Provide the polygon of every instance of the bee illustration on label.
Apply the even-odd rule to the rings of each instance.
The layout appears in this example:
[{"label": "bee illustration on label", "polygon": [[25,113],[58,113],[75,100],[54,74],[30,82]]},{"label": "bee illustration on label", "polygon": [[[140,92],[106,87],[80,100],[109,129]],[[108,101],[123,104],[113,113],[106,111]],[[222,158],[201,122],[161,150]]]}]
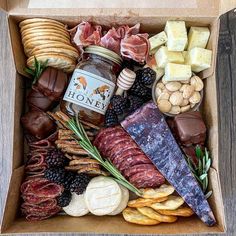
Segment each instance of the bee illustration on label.
[{"label": "bee illustration on label", "polygon": [[92,96],[97,95],[99,95],[102,99],[103,101],[110,97],[111,93],[110,92],[110,87],[107,85],[103,85],[99,87],[98,87],[94,90],[93,91]]},{"label": "bee illustration on label", "polygon": [[87,87],[87,82],[85,77],[81,76],[79,76],[76,80],[75,84],[73,85],[77,87],[76,88],[77,90],[81,90],[81,89],[85,91]]}]

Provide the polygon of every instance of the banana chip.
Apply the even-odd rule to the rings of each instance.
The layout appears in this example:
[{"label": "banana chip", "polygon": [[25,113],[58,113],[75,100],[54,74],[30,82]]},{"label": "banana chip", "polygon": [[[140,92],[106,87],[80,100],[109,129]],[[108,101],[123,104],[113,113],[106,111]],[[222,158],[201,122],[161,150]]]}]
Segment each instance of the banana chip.
[{"label": "banana chip", "polygon": [[142,208],[137,208],[138,211],[142,214],[152,219],[156,220],[160,222],[172,223],[176,221],[178,218],[175,216],[169,216],[160,214],[151,208],[149,207],[140,207]]},{"label": "banana chip", "polygon": [[175,210],[156,210],[161,214],[163,214],[169,216],[174,216],[189,217],[193,215],[194,213],[191,208],[187,207],[182,207],[180,208],[179,208]]},{"label": "banana chip", "polygon": [[142,214],[137,210],[133,208],[129,208],[129,207],[122,212],[124,219],[128,222],[141,225],[156,225],[160,223],[160,222],[154,219],[152,219]]},{"label": "banana chip", "polygon": [[184,202],[184,201],[181,197],[177,196],[170,196],[169,195],[168,200],[167,200],[163,202],[151,204],[153,205],[149,206],[155,210],[174,210],[180,207]]},{"label": "banana chip", "polygon": [[165,197],[171,195],[175,190],[173,186],[164,184],[162,185],[158,188],[154,189],[149,188],[145,189],[141,189],[142,193],[143,193],[142,197],[145,198],[158,198]]},{"label": "banana chip", "polygon": [[129,207],[133,207],[135,208],[149,206],[155,203],[166,201],[169,198],[167,197],[161,197],[163,198],[151,199],[140,198],[133,200],[129,201],[128,204]]}]

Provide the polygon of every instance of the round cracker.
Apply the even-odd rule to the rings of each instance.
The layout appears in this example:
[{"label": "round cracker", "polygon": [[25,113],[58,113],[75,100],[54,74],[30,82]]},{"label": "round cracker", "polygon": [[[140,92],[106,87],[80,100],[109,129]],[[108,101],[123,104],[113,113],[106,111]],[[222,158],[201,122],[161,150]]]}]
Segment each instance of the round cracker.
[{"label": "round cracker", "polygon": [[160,197],[162,198],[153,199],[137,198],[139,199],[132,200],[128,202],[128,206],[131,207],[136,207],[134,208],[149,206],[155,203],[165,201],[169,198],[167,197]]},{"label": "round cracker", "polygon": [[49,32],[54,31],[59,33],[59,32],[66,35],[69,35],[69,33],[66,29],[62,29],[54,26],[47,27],[41,26],[36,27],[27,29],[26,29],[22,31],[21,30],[21,35],[24,36],[31,33],[40,32],[46,32],[44,31]]},{"label": "round cracker", "polygon": [[33,23],[37,23],[41,22],[40,23],[44,22],[57,24],[61,26],[64,26],[64,24],[58,21],[52,19],[44,18],[30,18],[25,20],[24,20],[19,23],[19,26],[20,28],[26,25],[28,25]]},{"label": "round cracker", "polygon": [[65,26],[62,26],[54,23],[42,22],[36,22],[38,23],[34,23],[26,25],[21,27],[20,31],[22,32],[28,29],[33,29],[40,26],[42,28],[51,28],[52,26],[60,29],[65,30]]},{"label": "round cracker", "polygon": [[142,225],[156,225],[160,223],[160,222],[154,219],[152,219],[142,214],[137,210],[133,208],[129,208],[129,207],[122,212],[124,219],[128,222],[137,224]]},{"label": "round cracker", "polygon": [[138,211],[142,214],[152,219],[156,220],[160,222],[172,223],[176,221],[178,218],[175,216],[170,216],[162,215],[157,212],[151,208],[149,207],[140,207],[142,208],[137,208]]},{"label": "round cracker", "polygon": [[[76,66],[75,61],[68,57],[54,53],[48,54],[44,53],[46,54],[40,54],[36,56],[37,60],[43,63],[44,62],[47,60],[48,60],[47,66],[49,66],[60,69],[64,70],[64,71],[69,73],[72,72],[75,67]],[[34,56],[32,56],[28,58],[27,62],[27,66],[29,67],[33,67],[34,65]]]},{"label": "round cracker", "polygon": [[35,51],[42,49],[51,48],[61,48],[73,51],[76,53],[79,53],[76,48],[73,47],[73,46],[58,42],[52,42],[54,43],[49,43],[36,46],[32,51],[32,53]]},{"label": "round cracker", "polygon": [[62,42],[70,44],[70,40],[65,38],[59,37],[52,35],[47,35],[43,36],[36,36],[32,38],[26,40],[22,39],[23,45],[26,45],[31,42],[35,42],[43,40],[46,40],[58,42]]},{"label": "round cracker", "polygon": [[22,34],[22,41],[27,41],[25,40],[36,38],[34,37],[49,36],[57,36],[55,37],[63,38],[70,41],[70,38],[66,36],[66,35],[59,32],[34,32],[36,33],[31,33],[23,36]]},{"label": "round cracker", "polygon": [[58,54],[67,56],[75,60],[79,57],[79,54],[78,53],[71,50],[66,49],[62,48],[58,48],[50,47],[52,48],[47,48],[36,50],[35,51],[35,47],[31,52],[31,55],[34,56],[39,55],[37,54],[48,53],[58,53]]}]

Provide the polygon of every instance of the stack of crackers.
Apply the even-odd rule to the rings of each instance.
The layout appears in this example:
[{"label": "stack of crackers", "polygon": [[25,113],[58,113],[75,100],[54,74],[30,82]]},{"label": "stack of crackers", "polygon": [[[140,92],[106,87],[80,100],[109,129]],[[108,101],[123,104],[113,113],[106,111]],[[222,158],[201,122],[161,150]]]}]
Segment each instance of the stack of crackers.
[{"label": "stack of crackers", "polygon": [[38,61],[43,62],[47,61],[47,66],[55,67],[64,71],[64,72],[71,73],[75,68],[76,64],[79,54],[76,48],[72,46],[70,39],[70,35],[67,30],[64,24],[55,20],[40,18],[33,18],[22,21],[19,25],[23,44],[25,53],[28,58],[27,63],[29,67],[34,67],[34,57],[36,57]]},{"label": "stack of crackers", "polygon": [[124,219],[128,222],[137,224],[142,225],[156,225],[162,223],[160,222],[171,223],[177,221],[178,217],[191,217],[194,213],[188,206],[184,206],[184,201],[181,197],[174,195],[175,189],[170,185],[163,184],[163,185],[156,189],[141,189],[142,194],[142,198],[135,199],[128,202],[128,207],[123,211],[123,215]]},{"label": "stack of crackers", "polygon": [[[92,176],[102,175],[107,177],[109,174],[108,172],[104,171],[98,161],[92,158],[88,152],[82,148],[78,142],[74,138],[74,134],[72,130],[67,129],[66,124],[68,117],[63,113],[59,111],[54,113],[50,112],[47,113],[57,122],[57,124],[59,127],[58,134],[58,138],[55,142],[57,148],[61,150],[69,160],[69,165],[65,167],[65,169],[79,173],[85,173]],[[96,134],[100,127],[95,126],[95,125],[85,121],[79,121],[82,123],[86,133],[92,142]]]}]

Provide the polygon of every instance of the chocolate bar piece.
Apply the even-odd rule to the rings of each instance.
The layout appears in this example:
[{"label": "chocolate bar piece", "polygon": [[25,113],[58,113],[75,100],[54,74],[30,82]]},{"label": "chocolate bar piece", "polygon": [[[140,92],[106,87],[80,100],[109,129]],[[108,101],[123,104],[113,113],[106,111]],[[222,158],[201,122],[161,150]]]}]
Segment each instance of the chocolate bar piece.
[{"label": "chocolate bar piece", "polygon": [[36,86],[35,86],[37,89],[51,100],[53,101],[57,101],[60,100],[61,96],[63,95],[67,85],[68,80],[67,75],[67,74],[60,70],[50,67],[48,67],[41,75],[37,82]]},{"label": "chocolate bar piece", "polygon": [[54,102],[49,99],[40,92],[35,89],[31,89],[31,90],[27,97],[27,102],[29,106],[30,110],[37,110],[37,108],[43,111],[47,111],[53,108],[55,104]]},{"label": "chocolate bar piece", "polygon": [[26,132],[30,134],[38,139],[42,139],[47,137],[54,132],[55,132],[56,128],[56,124],[54,122],[46,113],[39,111],[31,111],[27,113],[21,118],[21,120],[22,124]]},{"label": "chocolate bar piece", "polygon": [[174,121],[175,133],[179,142],[184,146],[189,146],[198,144],[203,146],[206,138],[206,127],[199,111],[190,111],[192,112],[188,112],[180,114],[176,116],[175,115]]},{"label": "chocolate bar piece", "polygon": [[194,211],[204,223],[210,226],[214,225],[216,222],[212,211],[197,181],[193,175],[185,159],[162,114],[153,102],[149,102],[126,118],[121,124],[126,131],[130,134],[133,139],[150,159],[157,168],[178,193]]}]

